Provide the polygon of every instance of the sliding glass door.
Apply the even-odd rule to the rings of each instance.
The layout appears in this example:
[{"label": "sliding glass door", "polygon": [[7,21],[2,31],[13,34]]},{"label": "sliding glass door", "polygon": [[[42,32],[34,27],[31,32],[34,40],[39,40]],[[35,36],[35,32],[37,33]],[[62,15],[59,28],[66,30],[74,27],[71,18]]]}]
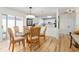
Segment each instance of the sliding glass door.
[{"label": "sliding glass door", "polygon": [[8,21],[7,15],[2,15],[2,40],[7,38],[7,19]]}]

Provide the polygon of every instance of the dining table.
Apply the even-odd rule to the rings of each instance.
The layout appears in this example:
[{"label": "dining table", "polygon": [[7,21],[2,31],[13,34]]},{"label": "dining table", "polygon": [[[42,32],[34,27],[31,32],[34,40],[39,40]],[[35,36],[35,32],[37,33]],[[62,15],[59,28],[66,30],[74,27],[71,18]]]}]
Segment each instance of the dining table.
[{"label": "dining table", "polygon": [[[27,43],[28,39],[28,35],[30,34],[30,30],[32,26],[27,26],[29,27],[24,28],[23,33],[24,38],[25,37]],[[33,26],[36,27],[41,27],[39,26]]]}]

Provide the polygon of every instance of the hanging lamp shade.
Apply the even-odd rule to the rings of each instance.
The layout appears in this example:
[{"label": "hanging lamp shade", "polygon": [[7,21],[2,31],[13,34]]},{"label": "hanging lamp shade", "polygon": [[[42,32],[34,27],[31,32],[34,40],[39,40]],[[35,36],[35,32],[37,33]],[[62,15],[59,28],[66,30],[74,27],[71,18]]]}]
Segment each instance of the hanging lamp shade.
[{"label": "hanging lamp shade", "polygon": [[30,18],[34,19],[36,17],[33,15],[27,15],[26,18]]}]

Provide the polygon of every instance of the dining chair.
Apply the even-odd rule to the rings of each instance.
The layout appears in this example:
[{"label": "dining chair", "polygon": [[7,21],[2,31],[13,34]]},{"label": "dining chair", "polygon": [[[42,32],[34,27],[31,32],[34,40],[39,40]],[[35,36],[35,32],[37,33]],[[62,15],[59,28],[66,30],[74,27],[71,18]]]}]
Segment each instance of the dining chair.
[{"label": "dining chair", "polygon": [[76,48],[79,48],[79,31],[76,32],[72,32],[68,33],[70,34],[70,48],[71,48],[73,44]]},{"label": "dining chair", "polygon": [[33,45],[35,44],[38,49],[40,46],[40,29],[42,28],[38,27],[31,27],[29,33],[27,42],[29,47],[30,47],[30,51],[32,51]]},{"label": "dining chair", "polygon": [[15,32],[15,36],[23,36],[23,32],[19,32],[19,27],[17,26],[14,27]]},{"label": "dining chair", "polygon": [[46,34],[47,26],[43,26],[42,28],[41,26],[41,30],[40,37],[43,37],[45,41],[46,39]]},{"label": "dining chair", "polygon": [[23,37],[17,36],[19,37],[15,37],[14,32],[12,29],[13,28],[8,28],[8,32],[10,37],[10,42],[9,49],[12,48],[12,53],[14,50],[14,44],[17,43],[22,42],[24,48],[25,50],[25,38]]}]

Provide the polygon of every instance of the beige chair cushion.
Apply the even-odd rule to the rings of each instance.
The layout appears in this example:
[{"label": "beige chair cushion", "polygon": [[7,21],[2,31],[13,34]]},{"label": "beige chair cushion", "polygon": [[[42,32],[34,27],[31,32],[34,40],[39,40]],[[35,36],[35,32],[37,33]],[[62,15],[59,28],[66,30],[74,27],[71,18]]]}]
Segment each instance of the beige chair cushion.
[{"label": "beige chair cushion", "polygon": [[17,40],[26,39],[23,37],[16,37],[13,39]]},{"label": "beige chair cushion", "polygon": [[45,28],[44,26],[42,27],[41,28],[40,34],[44,34]]},{"label": "beige chair cushion", "polygon": [[73,34],[72,35],[72,36],[77,43],[79,44],[79,35]]},{"label": "beige chair cushion", "polygon": [[44,35],[44,33],[39,33],[42,35]]},{"label": "beige chair cushion", "polygon": [[76,26],[74,31],[78,31],[79,30],[79,26]]},{"label": "beige chair cushion", "polygon": [[76,26],[74,32],[75,33],[79,33],[79,26]]},{"label": "beige chair cushion", "polygon": [[35,36],[31,38],[34,40],[39,38],[37,37],[39,36]]},{"label": "beige chair cushion", "polygon": [[[32,36],[32,40],[34,40],[38,39],[38,36],[34,36],[33,38]],[[30,37],[28,37],[28,40],[30,40]]]}]

